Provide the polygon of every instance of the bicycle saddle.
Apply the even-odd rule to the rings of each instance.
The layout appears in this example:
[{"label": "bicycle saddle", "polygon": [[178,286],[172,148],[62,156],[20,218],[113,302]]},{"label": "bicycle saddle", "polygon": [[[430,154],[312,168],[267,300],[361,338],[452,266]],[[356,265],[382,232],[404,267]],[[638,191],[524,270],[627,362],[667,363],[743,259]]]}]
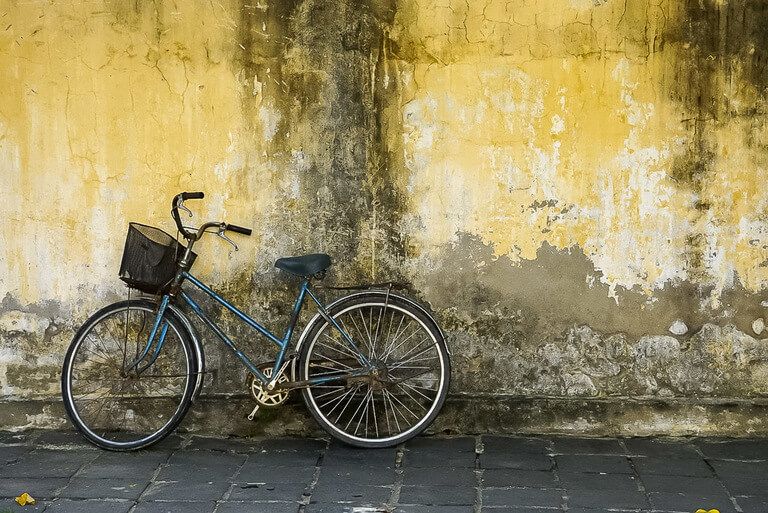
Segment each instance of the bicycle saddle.
[{"label": "bicycle saddle", "polygon": [[331,257],[326,254],[311,254],[301,256],[280,258],[275,263],[275,267],[298,276],[311,276],[315,274],[327,270],[331,265]]}]

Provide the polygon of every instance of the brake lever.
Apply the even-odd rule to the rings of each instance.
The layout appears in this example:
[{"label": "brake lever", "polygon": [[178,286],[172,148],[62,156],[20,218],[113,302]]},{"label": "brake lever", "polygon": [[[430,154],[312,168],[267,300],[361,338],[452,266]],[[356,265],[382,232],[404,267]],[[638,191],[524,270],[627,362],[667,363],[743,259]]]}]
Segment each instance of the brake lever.
[{"label": "brake lever", "polygon": [[177,204],[177,209],[183,210],[183,211],[187,212],[189,217],[193,217],[193,215],[192,211],[185,206],[184,205],[184,200],[179,200]]},{"label": "brake lever", "polygon": [[225,235],[224,234],[225,230],[222,228],[218,231],[217,235],[224,240],[233,246],[234,250],[235,251],[239,251],[239,248],[236,243]]}]

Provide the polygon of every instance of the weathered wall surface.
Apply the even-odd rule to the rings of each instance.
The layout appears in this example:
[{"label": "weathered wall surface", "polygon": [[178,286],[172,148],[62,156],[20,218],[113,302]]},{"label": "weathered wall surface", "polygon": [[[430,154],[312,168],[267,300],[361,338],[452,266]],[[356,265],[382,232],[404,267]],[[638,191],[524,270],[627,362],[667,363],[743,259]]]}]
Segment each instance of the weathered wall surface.
[{"label": "weathered wall surface", "polygon": [[[767,167],[768,5],[744,0],[355,1],[201,2],[4,2],[0,2],[0,214],[0,426],[8,427],[50,426],[62,422],[57,398],[59,365],[74,330],[94,309],[126,293],[115,276],[129,219],[171,228],[168,201],[179,190],[204,190],[208,197],[194,206],[199,218],[221,218],[256,229],[233,255],[215,239],[202,244],[196,273],[277,329],[286,318],[291,285],[270,268],[276,256],[322,250],[337,256],[331,278],[336,284],[392,278],[411,283],[442,321],[454,353],[454,392],[438,429],[578,431],[592,433],[767,433],[768,345],[762,322],[768,277]],[[203,400],[187,427],[220,431],[303,430],[306,419],[286,422],[294,406],[251,428],[239,420],[249,408],[232,398],[215,415]],[[245,392],[242,373],[217,373],[206,379],[208,396]],[[235,363],[211,342],[207,347],[212,369]],[[254,339],[251,351],[267,356]]]}]

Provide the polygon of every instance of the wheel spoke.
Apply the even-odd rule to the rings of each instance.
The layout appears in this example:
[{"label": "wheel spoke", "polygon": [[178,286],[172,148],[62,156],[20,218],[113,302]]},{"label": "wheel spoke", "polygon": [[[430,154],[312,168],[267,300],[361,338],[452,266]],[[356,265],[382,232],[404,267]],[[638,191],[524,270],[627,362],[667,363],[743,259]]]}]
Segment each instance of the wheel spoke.
[{"label": "wheel spoke", "polygon": [[81,336],[73,342],[74,348],[65,367],[70,372],[64,392],[65,400],[69,401],[74,412],[73,421],[84,429],[90,438],[96,437],[100,445],[112,447],[116,444],[137,443],[156,433],[161,433],[170,423],[188,400],[189,384],[193,373],[190,349],[182,339],[181,330],[165,318],[161,324],[168,326],[164,344],[153,364],[139,375],[135,373],[125,374],[123,370],[127,360],[133,360],[131,345],[136,344],[136,355],[140,354],[149,339],[146,330],[148,316],[155,318],[156,312],[138,300],[138,304],[122,305],[88,321]]},{"label": "wheel spoke", "polygon": [[338,325],[349,334],[370,357],[371,373],[361,366],[359,360],[347,361],[351,357],[355,357],[334,333],[329,323],[324,323],[307,342],[302,354],[302,379],[319,379],[344,369],[356,376],[339,376],[339,385],[311,386],[306,389],[309,407],[313,409],[321,423],[334,435],[345,435],[344,440],[401,440],[400,435],[411,436],[421,431],[435,410],[434,405],[444,397],[445,372],[443,350],[438,341],[439,332],[434,332],[408,307],[382,298],[370,303],[362,302],[332,314]]}]

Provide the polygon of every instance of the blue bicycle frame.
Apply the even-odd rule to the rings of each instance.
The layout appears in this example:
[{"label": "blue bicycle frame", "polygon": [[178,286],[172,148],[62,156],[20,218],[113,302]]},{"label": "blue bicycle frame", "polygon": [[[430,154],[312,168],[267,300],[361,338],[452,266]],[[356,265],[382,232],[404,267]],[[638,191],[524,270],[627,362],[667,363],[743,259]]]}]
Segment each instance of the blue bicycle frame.
[{"label": "blue bicycle frame", "polygon": [[[262,384],[275,383],[280,376],[296,323],[307,296],[313,300],[320,315],[339,332],[361,365],[360,370],[348,371],[339,371],[338,373],[309,379],[306,384],[308,386],[368,374],[373,368],[369,360],[358,347],[350,336],[327,312],[324,306],[311,289],[310,279],[303,279],[293,309],[289,324],[282,338],[279,338],[255,320],[224,299],[209,287],[183,269],[176,279],[178,295],[204,323],[222,340],[257,378]],[[270,379],[244,354],[217,324],[206,315],[201,306],[184,291],[179,286],[187,280],[235,315],[242,321],[272,342],[279,348]],[[147,343],[141,355],[128,366],[129,370],[135,367],[139,374],[155,362],[164,343],[168,328],[168,322],[161,322],[173,296],[166,294],[161,299],[156,317]],[[159,337],[151,357],[145,364],[139,365],[149,354],[159,331]]]}]

